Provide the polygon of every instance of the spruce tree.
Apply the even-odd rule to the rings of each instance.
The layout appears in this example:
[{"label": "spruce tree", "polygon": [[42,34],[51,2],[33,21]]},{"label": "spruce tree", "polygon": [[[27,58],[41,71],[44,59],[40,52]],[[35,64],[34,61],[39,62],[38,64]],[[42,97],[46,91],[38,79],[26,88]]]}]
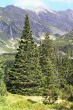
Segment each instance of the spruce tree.
[{"label": "spruce tree", "polygon": [[50,100],[53,96],[55,99],[54,94],[56,97],[55,91],[55,87],[59,85],[57,85],[58,83],[58,76],[57,78],[58,74],[55,67],[55,60],[56,62],[55,57],[52,46],[52,40],[51,42],[48,32],[45,37],[45,40],[42,41],[39,48],[40,52],[40,64],[42,69],[43,75],[43,80],[42,84],[43,88],[43,95],[46,96],[46,100],[49,95],[49,101],[48,99],[49,103],[51,100]]},{"label": "spruce tree", "polygon": [[27,15],[26,16],[25,21],[24,28],[22,32],[22,34],[19,44],[19,48],[17,49],[17,53],[15,57],[15,61],[13,67],[9,70],[8,75],[9,73],[9,79],[8,83],[7,87],[8,85],[8,90],[12,92],[13,93],[21,94],[26,95],[40,95],[41,93],[40,94],[41,90],[40,91],[41,79],[42,75],[41,68],[39,62],[39,60],[37,48],[36,44],[35,44],[33,39],[32,37],[32,33],[30,28],[29,19]]},{"label": "spruce tree", "polygon": [[70,74],[70,72],[68,72],[72,69],[70,69],[71,65],[71,62],[69,56],[67,55],[63,56],[62,55],[58,56],[60,57],[58,61],[58,67],[57,65],[58,69],[58,70],[60,78],[60,84],[61,88],[64,88],[65,85],[67,85],[67,79]]}]

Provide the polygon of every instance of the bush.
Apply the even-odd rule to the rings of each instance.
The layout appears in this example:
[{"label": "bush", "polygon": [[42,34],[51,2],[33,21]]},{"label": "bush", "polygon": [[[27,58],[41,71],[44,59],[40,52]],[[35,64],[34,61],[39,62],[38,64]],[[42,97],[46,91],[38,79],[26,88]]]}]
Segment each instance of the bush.
[{"label": "bush", "polygon": [[69,85],[65,85],[64,89],[63,90],[62,99],[65,99],[69,101],[73,101],[73,86]]},{"label": "bush", "polygon": [[58,95],[56,90],[54,89],[50,90],[49,91],[49,92],[47,96],[44,96],[44,100],[43,103],[45,104],[56,103],[54,102],[58,99]]}]

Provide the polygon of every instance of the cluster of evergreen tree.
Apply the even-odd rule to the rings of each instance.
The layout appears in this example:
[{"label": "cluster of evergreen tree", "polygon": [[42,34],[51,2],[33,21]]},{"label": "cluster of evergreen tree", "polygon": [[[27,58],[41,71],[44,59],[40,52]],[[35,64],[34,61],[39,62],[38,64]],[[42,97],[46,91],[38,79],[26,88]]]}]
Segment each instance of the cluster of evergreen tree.
[{"label": "cluster of evergreen tree", "polygon": [[57,61],[57,66],[60,78],[60,89],[64,91],[61,92],[63,92],[63,96],[64,100],[65,98],[69,100],[72,100],[73,98],[73,61],[69,55],[68,54],[64,56],[59,56],[59,57]]},{"label": "cluster of evergreen tree", "polygon": [[56,89],[59,88],[59,84],[58,73],[56,67],[56,58],[54,53],[54,49],[52,47],[52,41],[51,41],[48,33],[46,33],[45,38],[45,40],[41,41],[39,48],[40,63],[42,71],[43,76],[42,80],[43,78],[42,86],[43,84],[43,88],[42,95],[45,96],[46,99],[45,98],[45,102],[46,100],[49,95],[49,100],[47,101],[51,102],[53,98],[54,101],[55,99],[56,101],[57,97]]},{"label": "cluster of evergreen tree", "polygon": [[46,39],[42,41],[41,40],[39,48],[35,43],[34,40],[32,37],[32,33],[30,27],[28,16],[26,15],[24,27],[21,38],[19,42],[19,47],[17,50],[17,54],[16,54],[14,63],[12,67],[8,70],[7,81],[6,86],[7,84],[7,90],[13,93],[25,95],[41,95],[45,96],[45,103],[47,98],[49,95],[49,97],[48,101],[50,102],[56,100],[58,96],[58,92],[57,91],[62,89],[63,92],[66,88],[67,90],[67,92],[71,94],[70,95],[68,98],[72,98],[73,96],[73,91],[72,93],[73,87],[73,63],[69,56],[68,55],[62,56],[61,56],[57,54],[55,56],[55,51],[53,47],[52,46],[52,42],[49,37],[49,35],[50,34],[46,33],[45,38]]}]

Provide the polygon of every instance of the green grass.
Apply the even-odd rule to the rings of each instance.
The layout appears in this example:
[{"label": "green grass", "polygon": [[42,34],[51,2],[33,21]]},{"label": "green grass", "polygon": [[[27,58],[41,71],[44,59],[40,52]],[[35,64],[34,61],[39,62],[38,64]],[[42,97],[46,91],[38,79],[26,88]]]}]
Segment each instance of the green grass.
[{"label": "green grass", "polygon": [[[25,97],[25,96],[21,96],[21,95],[14,95],[14,94],[11,94],[10,93],[6,96],[6,100],[5,103],[4,103],[3,104],[1,103],[1,105],[0,105],[0,110],[37,110],[38,107],[38,110],[43,110],[44,107],[44,110],[49,110],[46,108],[47,107],[40,103],[36,103],[37,102],[31,101],[31,100],[27,100],[31,98],[27,96]],[[32,98],[32,97],[31,97]]]},{"label": "green grass", "polygon": [[5,98],[6,102],[5,100],[5,103],[0,103],[0,110],[72,110],[69,108],[72,108],[73,110],[73,103],[65,101],[58,104],[50,104],[44,105],[42,102],[43,98],[38,96],[26,96],[16,95],[8,93],[8,94]]}]

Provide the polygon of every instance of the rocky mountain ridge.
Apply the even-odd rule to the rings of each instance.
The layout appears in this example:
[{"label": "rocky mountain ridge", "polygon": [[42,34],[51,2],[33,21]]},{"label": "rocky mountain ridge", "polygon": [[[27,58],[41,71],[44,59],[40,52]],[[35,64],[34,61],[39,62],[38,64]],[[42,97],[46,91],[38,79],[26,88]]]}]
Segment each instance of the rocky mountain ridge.
[{"label": "rocky mountain ridge", "polygon": [[[36,9],[30,10],[26,9],[22,9],[18,7],[11,5],[10,6],[4,7],[0,7],[0,54],[5,53],[9,53],[7,52],[11,53],[16,52],[17,44],[18,41],[21,35],[22,30],[23,30],[25,15],[28,14],[30,22],[31,27],[33,34],[33,36],[36,42],[38,43],[39,39],[44,37],[44,33],[47,32],[48,32],[53,35],[51,37],[52,39],[56,39],[54,35],[58,36],[56,37],[63,36],[67,33],[71,31],[72,29],[73,31],[73,10],[67,9],[69,10],[61,11],[55,11],[50,9],[46,9],[42,7],[37,7]],[[67,39],[72,39],[72,37],[68,37],[69,38]],[[67,35],[65,35],[65,39],[66,37]],[[71,34],[68,35],[69,36]]]},{"label": "rocky mountain ridge", "polygon": [[4,7],[0,7],[0,36],[4,37],[5,38],[14,38],[19,37],[23,28],[24,23],[25,15],[28,14],[30,20],[30,24],[33,32],[33,36],[34,34],[35,38],[37,38],[41,35],[42,35],[46,32],[48,32],[52,34],[58,34],[63,35],[67,32],[71,31],[73,28],[73,10],[69,10],[71,9],[64,11],[55,11],[50,9],[46,9],[42,7],[37,7],[36,9],[30,10],[26,9],[22,9],[18,7],[12,5],[8,6],[3,8]]}]

